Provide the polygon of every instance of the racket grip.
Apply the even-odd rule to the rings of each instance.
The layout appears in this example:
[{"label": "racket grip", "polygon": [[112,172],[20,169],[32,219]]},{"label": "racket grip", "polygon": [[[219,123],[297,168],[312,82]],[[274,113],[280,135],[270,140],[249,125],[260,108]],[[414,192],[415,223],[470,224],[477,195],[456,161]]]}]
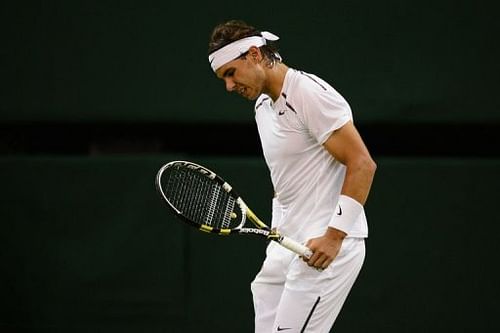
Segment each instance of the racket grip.
[{"label": "racket grip", "polygon": [[302,256],[306,258],[310,258],[311,257],[313,253],[309,248],[302,244],[296,241],[285,236],[284,236],[281,241],[281,245],[290,250],[298,254],[298,255]]}]

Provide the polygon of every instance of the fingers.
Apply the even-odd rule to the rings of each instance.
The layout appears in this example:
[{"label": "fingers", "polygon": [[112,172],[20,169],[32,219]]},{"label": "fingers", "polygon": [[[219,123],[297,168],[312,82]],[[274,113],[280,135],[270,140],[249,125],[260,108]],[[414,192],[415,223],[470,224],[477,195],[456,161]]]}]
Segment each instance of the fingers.
[{"label": "fingers", "polygon": [[329,267],[329,266],[333,261],[333,259],[328,259],[326,260],[325,260],[321,266],[321,270],[323,270]]},{"label": "fingers", "polygon": [[327,268],[328,266],[327,262],[328,262],[324,255],[321,255],[316,261],[312,262],[308,261],[307,264],[311,267],[315,268],[316,270],[321,271]]},{"label": "fingers", "polygon": [[312,256],[308,259],[306,258],[302,258],[304,262],[305,262],[311,267],[319,270],[323,270],[325,269],[333,262],[334,258],[326,254],[319,251],[315,251]]},{"label": "fingers", "polygon": [[302,257],[303,261],[307,263],[309,266],[318,270],[323,270],[327,268],[333,261],[338,253],[339,248],[336,246],[325,246],[321,246],[313,240],[309,240],[306,245],[313,251],[313,255],[308,258]]}]

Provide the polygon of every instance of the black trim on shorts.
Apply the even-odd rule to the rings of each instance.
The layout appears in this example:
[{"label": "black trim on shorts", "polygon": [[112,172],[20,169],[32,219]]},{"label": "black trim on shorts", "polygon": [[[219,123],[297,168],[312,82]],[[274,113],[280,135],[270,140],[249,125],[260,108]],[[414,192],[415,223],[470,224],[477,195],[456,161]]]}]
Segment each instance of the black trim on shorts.
[{"label": "black trim on shorts", "polygon": [[303,333],[304,333],[307,326],[309,322],[311,317],[317,306],[320,301],[321,297],[318,296],[318,297],[311,310],[309,313],[307,318],[300,332]]}]

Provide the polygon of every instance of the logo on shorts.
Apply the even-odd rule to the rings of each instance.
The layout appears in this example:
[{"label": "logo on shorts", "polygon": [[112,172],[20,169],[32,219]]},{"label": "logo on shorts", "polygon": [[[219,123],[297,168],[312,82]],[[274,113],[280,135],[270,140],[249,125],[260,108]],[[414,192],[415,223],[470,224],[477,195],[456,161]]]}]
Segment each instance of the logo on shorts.
[{"label": "logo on shorts", "polygon": [[277,327],[277,331],[282,331],[291,329],[292,328],[284,327],[283,328],[279,326]]}]

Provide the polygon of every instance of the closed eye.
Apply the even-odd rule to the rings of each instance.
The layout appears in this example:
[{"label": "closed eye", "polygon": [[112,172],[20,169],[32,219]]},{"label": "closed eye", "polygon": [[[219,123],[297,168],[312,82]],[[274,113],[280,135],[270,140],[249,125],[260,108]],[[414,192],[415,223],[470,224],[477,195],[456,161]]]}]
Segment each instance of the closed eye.
[{"label": "closed eye", "polygon": [[234,76],[235,70],[234,68],[230,68],[228,69],[224,72],[223,77],[230,77]]}]

